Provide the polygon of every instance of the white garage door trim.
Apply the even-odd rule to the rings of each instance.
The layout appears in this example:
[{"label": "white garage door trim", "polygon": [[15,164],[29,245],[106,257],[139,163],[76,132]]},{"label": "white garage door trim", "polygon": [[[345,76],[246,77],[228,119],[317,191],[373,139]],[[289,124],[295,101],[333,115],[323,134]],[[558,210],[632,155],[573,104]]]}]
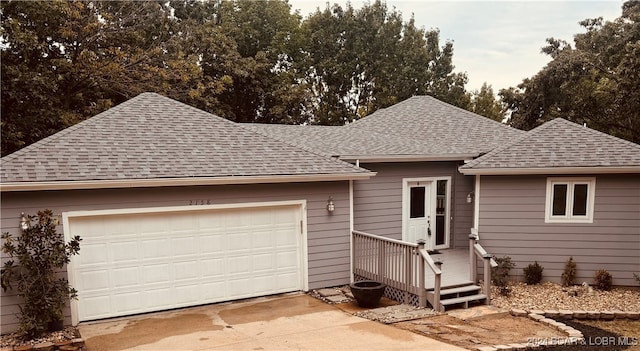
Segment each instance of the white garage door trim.
[{"label": "white garage door trim", "polygon": [[[294,206],[298,207],[300,211],[301,227],[300,249],[301,285],[303,290],[308,291],[308,259],[307,236],[307,221],[306,200],[294,200],[292,201],[258,202],[229,204],[182,206],[140,208],[129,208],[100,210],[78,211],[64,212],[62,215],[65,240],[69,241],[71,237],[70,228],[70,219],[81,217],[95,217],[117,215],[146,214],[190,212],[213,212],[217,210],[249,209],[275,207],[289,207]],[[72,287],[78,286],[74,272],[76,265],[75,261],[72,259],[67,268],[69,282]],[[79,308],[77,300],[71,301],[72,323],[76,326],[79,322]],[[81,244],[81,254],[82,252],[82,242]]]}]

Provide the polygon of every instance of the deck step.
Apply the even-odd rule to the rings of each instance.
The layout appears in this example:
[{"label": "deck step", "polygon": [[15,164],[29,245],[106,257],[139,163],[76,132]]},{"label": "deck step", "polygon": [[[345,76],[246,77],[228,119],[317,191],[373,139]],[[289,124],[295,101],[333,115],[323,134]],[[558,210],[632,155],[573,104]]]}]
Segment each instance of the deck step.
[{"label": "deck step", "polygon": [[457,288],[442,289],[440,293],[441,297],[443,296],[456,294],[474,292],[479,292],[481,289],[481,287],[476,285],[466,285],[468,286],[456,287]]},{"label": "deck step", "polygon": [[455,298],[449,299],[443,299],[439,302],[444,306],[453,305],[462,303],[466,303],[472,301],[476,301],[485,300],[488,296],[484,294],[474,294],[476,295],[472,295]]}]

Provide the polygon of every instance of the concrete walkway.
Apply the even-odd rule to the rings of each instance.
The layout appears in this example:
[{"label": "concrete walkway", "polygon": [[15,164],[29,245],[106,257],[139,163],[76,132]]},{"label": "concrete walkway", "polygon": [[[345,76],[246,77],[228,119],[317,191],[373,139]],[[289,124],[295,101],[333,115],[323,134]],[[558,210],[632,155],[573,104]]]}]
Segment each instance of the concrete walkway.
[{"label": "concrete walkway", "polygon": [[88,351],[117,350],[342,350],[465,350],[458,347],[391,326],[353,316],[335,307],[303,294],[254,299],[236,303],[217,304],[141,316],[131,318],[79,325],[80,333],[85,340]]}]

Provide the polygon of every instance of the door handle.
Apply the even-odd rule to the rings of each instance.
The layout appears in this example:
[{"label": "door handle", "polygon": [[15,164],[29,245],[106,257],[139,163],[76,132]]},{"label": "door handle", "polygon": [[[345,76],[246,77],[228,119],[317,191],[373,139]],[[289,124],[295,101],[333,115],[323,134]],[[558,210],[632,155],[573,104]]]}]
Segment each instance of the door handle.
[{"label": "door handle", "polygon": [[429,237],[432,235],[430,221],[430,219],[428,219],[427,224],[427,233]]}]

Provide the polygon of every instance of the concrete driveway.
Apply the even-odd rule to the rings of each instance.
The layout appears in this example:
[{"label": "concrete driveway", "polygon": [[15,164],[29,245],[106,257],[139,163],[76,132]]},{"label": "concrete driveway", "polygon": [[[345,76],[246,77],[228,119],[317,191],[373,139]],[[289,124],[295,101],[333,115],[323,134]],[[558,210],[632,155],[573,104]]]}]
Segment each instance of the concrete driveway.
[{"label": "concrete driveway", "polygon": [[83,324],[79,326],[80,333],[85,340],[88,351],[145,350],[370,350],[464,350],[458,347],[440,342],[421,335],[354,316],[305,294],[288,295],[248,300],[240,302],[210,305],[102,322]]}]

